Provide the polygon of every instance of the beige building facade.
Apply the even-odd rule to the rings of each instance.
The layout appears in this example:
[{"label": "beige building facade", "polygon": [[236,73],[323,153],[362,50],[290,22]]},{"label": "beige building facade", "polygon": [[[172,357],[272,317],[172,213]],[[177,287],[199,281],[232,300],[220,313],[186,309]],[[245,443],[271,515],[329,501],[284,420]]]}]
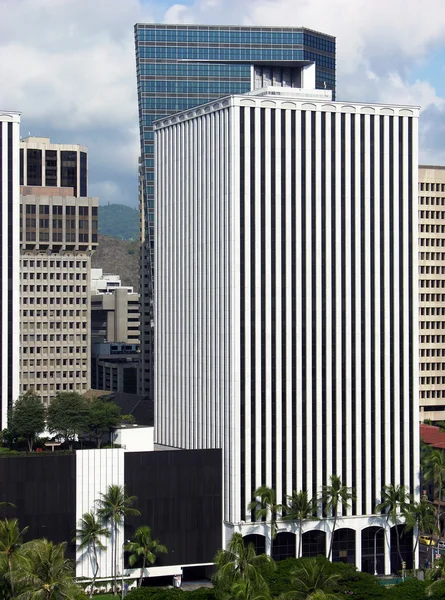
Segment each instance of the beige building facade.
[{"label": "beige building facade", "polygon": [[419,232],[418,280],[419,288],[419,367],[420,419],[445,420],[445,166],[428,166],[420,165],[419,170],[418,214]]},{"label": "beige building facade", "polygon": [[33,389],[47,405],[57,393],[67,391],[86,392],[90,387],[91,358],[90,307],[91,256],[97,245],[98,198],[74,197],[72,188],[22,187],[20,206],[20,286],[21,292],[20,317],[20,394]]}]

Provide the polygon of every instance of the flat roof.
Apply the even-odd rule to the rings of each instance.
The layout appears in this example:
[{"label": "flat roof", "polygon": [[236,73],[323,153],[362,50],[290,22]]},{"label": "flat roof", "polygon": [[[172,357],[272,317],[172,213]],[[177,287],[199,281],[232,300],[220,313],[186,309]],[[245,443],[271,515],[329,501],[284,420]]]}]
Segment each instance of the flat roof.
[{"label": "flat roof", "polygon": [[191,29],[212,30],[256,31],[261,32],[283,31],[288,32],[306,32],[326,37],[335,40],[336,36],[301,26],[281,26],[237,25],[214,25],[200,25],[191,23],[187,24],[176,24],[154,23],[136,23],[134,28],[152,28],[171,29],[173,28],[183,30]]}]

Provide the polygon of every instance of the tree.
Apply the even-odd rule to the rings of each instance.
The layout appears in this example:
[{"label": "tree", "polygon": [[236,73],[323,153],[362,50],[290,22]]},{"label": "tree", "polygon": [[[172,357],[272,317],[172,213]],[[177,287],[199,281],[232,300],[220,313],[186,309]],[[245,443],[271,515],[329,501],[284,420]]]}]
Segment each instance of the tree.
[{"label": "tree", "polygon": [[234,533],[229,543],[227,550],[219,550],[214,560],[217,569],[213,579],[217,591],[217,595],[224,597],[227,593],[233,591],[233,586],[241,581],[249,581],[252,592],[268,594],[268,586],[263,575],[273,568],[273,561],[269,556],[256,554],[253,544],[246,545],[242,536],[240,533]]},{"label": "tree", "polygon": [[328,561],[323,557],[317,557],[315,558],[305,558],[301,559],[291,572],[291,581],[294,589],[283,596],[286,598],[300,600],[310,599],[314,600],[331,599],[336,599],[341,597],[332,591],[335,583],[339,578],[339,574],[328,572]]},{"label": "tree", "polygon": [[12,409],[9,426],[14,435],[25,438],[28,444],[29,451],[32,451],[35,440],[38,434],[44,431],[45,427],[45,410],[40,397],[31,390],[19,397]]},{"label": "tree", "polygon": [[136,531],[134,535],[134,541],[132,541],[125,546],[125,550],[131,553],[129,559],[130,566],[134,566],[142,557],[142,562],[138,587],[141,587],[145,569],[147,563],[151,565],[155,563],[157,555],[161,553],[167,553],[167,548],[160,543],[158,539],[153,539],[151,533],[151,528],[148,526],[141,526]]},{"label": "tree", "polygon": [[248,505],[248,510],[254,512],[255,516],[255,520],[259,518],[267,520],[270,514],[271,530],[271,540],[275,539],[278,529],[277,525],[278,513],[282,511],[284,505],[276,503],[276,492],[272,488],[263,485],[256,489],[253,494],[254,498]]},{"label": "tree", "polygon": [[106,492],[102,494],[100,498],[96,501],[98,506],[98,515],[103,522],[110,525],[113,554],[113,568],[114,590],[114,595],[117,596],[117,541],[118,527],[127,516],[135,515],[136,517],[141,513],[136,509],[133,506],[137,499],[135,496],[127,496],[125,486],[113,485],[109,485]]},{"label": "tree", "polygon": [[115,402],[101,398],[95,398],[88,404],[87,425],[86,433],[87,433],[96,438],[97,447],[100,448],[102,438],[105,433],[109,433],[114,427],[118,426],[121,420],[120,415],[120,408]]},{"label": "tree", "polygon": [[420,532],[432,535],[438,532],[436,524],[436,513],[434,505],[432,504],[426,499],[422,497],[420,501],[409,504],[404,514],[405,520],[405,527],[404,531],[411,531],[417,528],[417,531],[415,543],[413,551],[415,557],[416,552],[419,541]]},{"label": "tree", "polygon": [[0,521],[0,554],[7,562],[7,569],[9,576],[9,583],[13,597],[15,592],[14,587],[14,581],[12,564],[13,556],[20,547],[23,541],[23,537],[29,527],[26,527],[22,530],[20,530],[18,519],[4,519]]},{"label": "tree", "polygon": [[442,500],[442,491],[445,481],[445,453],[443,450],[434,448],[425,458],[425,462],[424,467],[425,468],[424,475],[425,479],[433,482],[435,489],[435,494],[438,500],[437,521],[439,532],[441,535],[440,519]]},{"label": "tree", "polygon": [[91,559],[93,570],[93,576],[90,589],[90,598],[92,597],[99,568],[97,550],[103,550],[107,547],[102,542],[100,538],[109,536],[109,530],[101,524],[96,515],[93,511],[83,514],[79,522],[79,526],[76,530],[75,540],[79,542],[78,546],[79,550],[87,549]]},{"label": "tree", "polygon": [[400,538],[397,526],[397,521],[400,516],[405,516],[409,512],[410,498],[407,488],[403,485],[394,486],[392,483],[383,487],[381,494],[381,501],[377,504],[376,509],[377,512],[382,512],[386,514],[387,524],[391,521],[396,528],[396,533],[397,549],[400,561],[403,562],[403,558],[400,551]]},{"label": "tree", "polygon": [[329,484],[322,487],[322,492],[321,496],[326,516],[333,515],[334,520],[328,557],[329,561],[331,559],[334,539],[334,535],[337,523],[339,506],[341,503],[342,507],[349,508],[351,500],[355,500],[355,494],[353,490],[345,485],[343,483],[340,477],[336,475],[331,475]]},{"label": "tree", "polygon": [[20,560],[17,561],[14,571],[17,588],[15,600],[80,600],[83,596],[83,591],[76,585],[74,577],[74,563],[65,558],[66,543],[56,544],[45,539],[36,539],[22,545],[18,553]]},{"label": "tree", "polygon": [[307,491],[298,491],[294,490],[290,496],[287,496],[287,503],[285,507],[286,515],[282,518],[285,520],[294,521],[298,521],[299,527],[299,535],[298,558],[301,556],[302,546],[302,531],[303,521],[308,519],[315,520],[319,520],[316,515],[317,507],[317,498],[309,498]]},{"label": "tree", "polygon": [[256,590],[254,586],[249,580],[240,580],[233,583],[230,594],[230,598],[237,600],[271,600],[271,595],[267,589],[260,591]]},{"label": "tree", "polygon": [[88,414],[88,408],[86,400],[79,394],[75,392],[62,392],[53,399],[47,411],[47,425],[50,432],[54,435],[59,436],[69,443],[70,450],[72,450],[75,437],[83,433],[87,430]]}]

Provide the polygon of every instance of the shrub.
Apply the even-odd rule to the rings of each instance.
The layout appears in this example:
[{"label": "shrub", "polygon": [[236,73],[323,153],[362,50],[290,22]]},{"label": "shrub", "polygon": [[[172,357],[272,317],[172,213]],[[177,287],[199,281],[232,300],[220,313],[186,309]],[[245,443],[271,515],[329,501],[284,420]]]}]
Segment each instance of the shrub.
[{"label": "shrub", "polygon": [[427,583],[416,579],[407,579],[407,580],[392,587],[386,589],[386,600],[425,600],[427,597],[426,587],[427,589]]}]

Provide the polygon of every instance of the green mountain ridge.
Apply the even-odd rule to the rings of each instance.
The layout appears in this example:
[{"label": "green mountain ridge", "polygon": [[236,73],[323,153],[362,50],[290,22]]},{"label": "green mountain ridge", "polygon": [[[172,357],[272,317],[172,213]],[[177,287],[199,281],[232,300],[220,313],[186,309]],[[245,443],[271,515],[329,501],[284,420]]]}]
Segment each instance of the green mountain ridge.
[{"label": "green mountain ridge", "polygon": [[98,226],[99,234],[123,240],[138,240],[139,236],[139,210],[120,204],[108,204],[99,206],[98,215]]}]

